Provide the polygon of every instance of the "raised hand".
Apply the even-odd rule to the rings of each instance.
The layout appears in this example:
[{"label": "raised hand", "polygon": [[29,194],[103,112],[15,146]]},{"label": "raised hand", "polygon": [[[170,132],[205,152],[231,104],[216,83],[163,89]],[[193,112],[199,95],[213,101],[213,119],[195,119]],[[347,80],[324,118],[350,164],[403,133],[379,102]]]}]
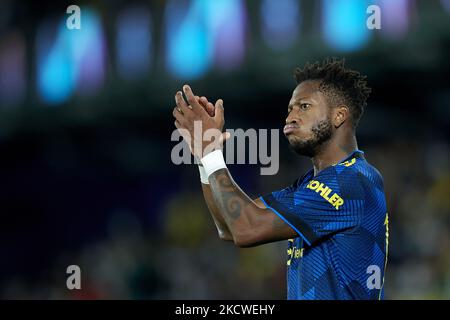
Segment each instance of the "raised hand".
[{"label": "raised hand", "polygon": [[176,106],[173,111],[173,115],[175,118],[175,126],[179,129],[181,134],[190,147],[190,149],[194,156],[201,158],[208,153],[216,149],[221,149],[224,141],[230,137],[229,133],[222,134],[222,130],[224,125],[224,117],[223,100],[219,99],[214,106],[204,97],[195,96],[190,87],[186,84],[183,88],[187,101],[183,97],[182,93],[179,91],[175,94]]}]

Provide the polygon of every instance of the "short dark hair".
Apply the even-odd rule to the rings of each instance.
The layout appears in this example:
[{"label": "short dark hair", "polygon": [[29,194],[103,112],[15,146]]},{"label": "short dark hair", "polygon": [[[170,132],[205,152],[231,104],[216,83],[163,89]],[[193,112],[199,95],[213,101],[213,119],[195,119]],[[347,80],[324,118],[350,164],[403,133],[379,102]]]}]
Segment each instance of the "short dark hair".
[{"label": "short dark hair", "polygon": [[344,67],[345,59],[327,58],[321,63],[317,62],[313,63],[307,63],[302,69],[296,68],[294,72],[294,77],[297,84],[309,80],[315,80],[320,81],[320,90],[329,98],[331,103],[335,105],[345,105],[349,107],[351,113],[353,126],[356,127],[364,111],[366,104],[366,100],[371,92],[371,88],[367,86],[366,76],[362,75],[358,72]]}]

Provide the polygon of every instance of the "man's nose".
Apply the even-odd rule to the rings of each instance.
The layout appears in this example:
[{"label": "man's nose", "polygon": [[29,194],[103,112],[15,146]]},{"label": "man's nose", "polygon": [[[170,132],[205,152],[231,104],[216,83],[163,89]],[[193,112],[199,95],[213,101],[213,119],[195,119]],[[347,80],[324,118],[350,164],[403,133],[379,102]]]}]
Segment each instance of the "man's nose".
[{"label": "man's nose", "polygon": [[292,111],[287,117],[285,121],[285,124],[297,124],[298,122],[298,120],[292,116]]}]

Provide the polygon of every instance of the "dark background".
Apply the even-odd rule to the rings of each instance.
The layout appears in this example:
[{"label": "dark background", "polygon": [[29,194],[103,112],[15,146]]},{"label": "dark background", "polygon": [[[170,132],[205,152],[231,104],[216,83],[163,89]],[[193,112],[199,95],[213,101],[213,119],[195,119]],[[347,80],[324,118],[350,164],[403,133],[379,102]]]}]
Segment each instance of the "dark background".
[{"label": "dark background", "polygon": [[[260,299],[285,298],[285,242],[242,250],[219,240],[202,198],[197,168],[193,165],[173,165],[170,156],[172,147],[174,93],[188,82],[196,93],[225,101],[226,128],[282,129],[290,96],[295,87],[292,72],[295,67],[330,56],[345,57],[347,66],[366,74],[373,91],[358,131],[359,147],[384,176],[390,219],[389,258],[385,286],[386,299],[448,299],[450,295],[450,169],[449,165],[450,77],[450,1],[288,1],[160,1],[80,1],[82,30],[69,30],[65,27],[67,2],[2,1],[0,7],[0,266],[0,296],[4,298],[41,299],[101,298]],[[280,170],[276,176],[259,176],[259,165],[229,165],[234,178],[252,197],[285,187],[310,167],[309,160],[295,157],[280,134]],[[82,269],[82,291],[69,291],[66,287],[66,268],[73,263]],[[367,5],[376,3],[381,9],[381,30],[366,29]],[[337,19],[338,25],[327,29],[329,19]]]}]

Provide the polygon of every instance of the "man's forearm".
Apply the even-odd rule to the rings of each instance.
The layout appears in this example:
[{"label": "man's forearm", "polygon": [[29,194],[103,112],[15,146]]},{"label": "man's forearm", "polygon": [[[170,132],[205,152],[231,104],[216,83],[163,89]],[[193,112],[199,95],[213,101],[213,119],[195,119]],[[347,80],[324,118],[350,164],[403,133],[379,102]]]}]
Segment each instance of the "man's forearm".
[{"label": "man's forearm", "polygon": [[204,197],[205,201],[213,219],[219,234],[219,236],[222,240],[231,241],[234,239],[227,225],[216,204],[216,202],[212,194],[211,188],[209,184],[201,183]]},{"label": "man's forearm", "polygon": [[210,175],[209,179],[211,196],[214,200],[213,202],[217,210],[218,214],[225,222],[236,244],[248,243],[252,232],[257,231],[253,228],[258,221],[256,217],[263,214],[266,209],[259,205],[245,194],[234,181],[227,169],[221,169]]}]

